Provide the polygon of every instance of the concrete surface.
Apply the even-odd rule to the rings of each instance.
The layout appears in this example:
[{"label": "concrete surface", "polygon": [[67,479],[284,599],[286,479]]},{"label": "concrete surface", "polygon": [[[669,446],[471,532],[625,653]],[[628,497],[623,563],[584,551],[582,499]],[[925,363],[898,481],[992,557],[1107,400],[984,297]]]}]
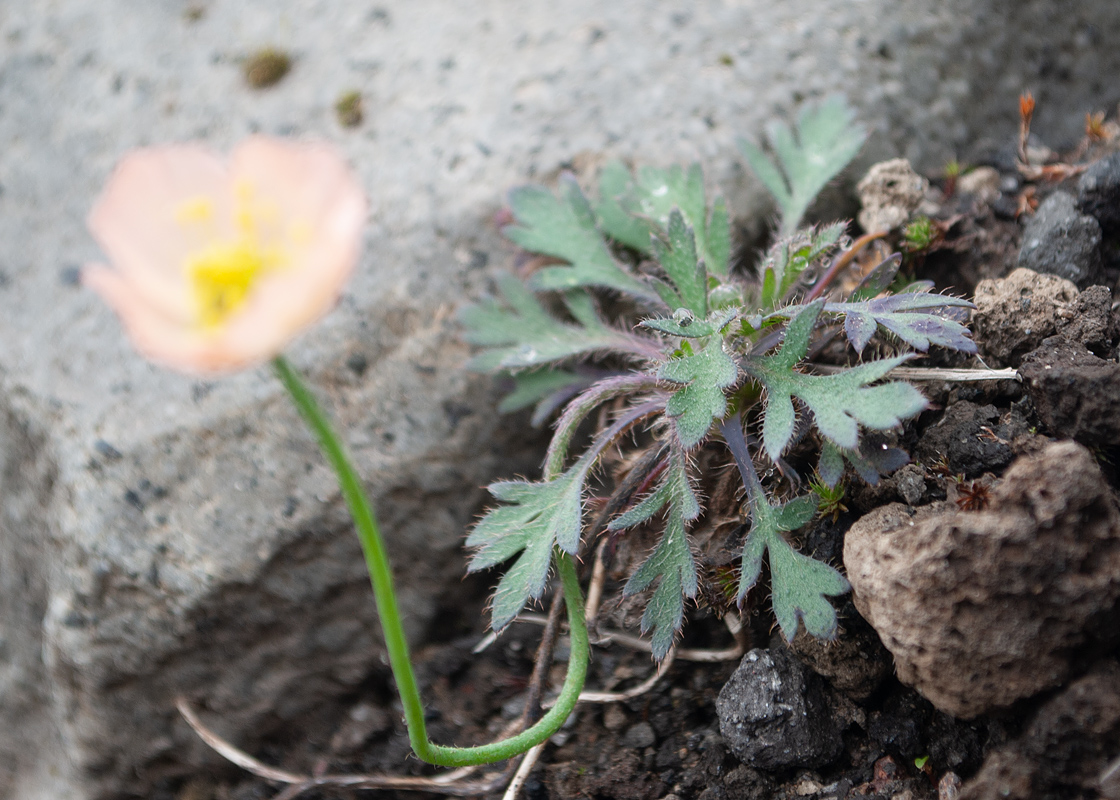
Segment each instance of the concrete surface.
[{"label": "concrete surface", "polygon": [[[1120,52],[1106,35],[1120,26],[1116,3],[879,0],[775,3],[757,0],[509,2],[306,0],[14,0],[0,7],[0,796],[22,799],[145,796],[210,757],[170,709],[173,695],[183,693],[224,719],[224,730],[251,750],[255,736],[324,711],[380,666],[375,620],[359,557],[331,478],[266,369],[215,382],[191,381],[149,366],[132,353],[110,311],[74,281],[78,266],[97,255],[82,221],[114,161],[134,145],[199,138],[225,149],[250,131],[331,139],[345,149],[369,190],[372,206],[364,263],[338,310],[291,351],[334,408],[380,506],[417,637],[431,620],[439,590],[461,568],[460,535],[483,499],[478,488],[494,476],[530,468],[534,458],[494,416],[487,381],[463,374],[452,320],[455,305],[481,291],[510,252],[489,223],[507,187],[549,177],[568,162],[610,154],[661,165],[698,158],[741,220],[765,208],[733,142],[826,92],[844,91],[874,133],[861,162],[900,155],[929,170],[977,142],[1002,143],[1015,131],[1016,95],[1031,88],[1039,102],[1034,131],[1054,147],[1077,138],[1085,110],[1115,106]],[[272,90],[251,91],[240,76],[243,57],[269,43],[293,54],[293,71]],[[332,104],[351,88],[363,92],[367,120],[355,130],[338,127]]]}]

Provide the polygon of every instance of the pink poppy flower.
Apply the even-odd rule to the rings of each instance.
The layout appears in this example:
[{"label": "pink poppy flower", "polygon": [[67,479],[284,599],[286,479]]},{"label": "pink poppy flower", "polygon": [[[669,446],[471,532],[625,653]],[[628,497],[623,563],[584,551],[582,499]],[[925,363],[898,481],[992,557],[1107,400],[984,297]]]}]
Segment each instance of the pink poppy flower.
[{"label": "pink poppy flower", "polygon": [[365,194],[340,155],[326,145],[293,143],[256,135],[243,142],[226,162],[198,144],[171,145],[141,149],[123,158],[89,215],[88,227],[113,266],[91,265],[83,271],[83,280],[117,312],[136,347],[150,359],[190,374],[209,375],[238,370],[278,355],[292,337],[332,309],[359,256],[366,211]]}]

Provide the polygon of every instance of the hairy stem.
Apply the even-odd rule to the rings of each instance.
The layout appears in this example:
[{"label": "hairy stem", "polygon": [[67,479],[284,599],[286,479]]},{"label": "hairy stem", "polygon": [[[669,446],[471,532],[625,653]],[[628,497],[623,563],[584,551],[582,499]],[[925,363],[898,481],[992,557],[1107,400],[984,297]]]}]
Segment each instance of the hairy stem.
[{"label": "hairy stem", "polygon": [[495,743],[473,747],[453,747],[433,744],[427,734],[423,706],[405,638],[388,558],[372,506],[365,493],[358,475],[342,443],[314,396],[298,374],[281,355],[272,362],[277,375],[290,394],[300,414],[314,433],[325,457],[336,473],[342,493],[351,512],[364,553],[392,671],[403,707],[411,745],[416,756],[429,763],[450,767],[470,766],[501,761],[524,752],[545,741],[557,731],[574,709],[585,680],[589,656],[588,638],[584,617],[582,596],[575,568],[570,556],[557,549],[554,553],[566,602],[571,641],[568,672],[555,706],[536,724],[519,734]]}]

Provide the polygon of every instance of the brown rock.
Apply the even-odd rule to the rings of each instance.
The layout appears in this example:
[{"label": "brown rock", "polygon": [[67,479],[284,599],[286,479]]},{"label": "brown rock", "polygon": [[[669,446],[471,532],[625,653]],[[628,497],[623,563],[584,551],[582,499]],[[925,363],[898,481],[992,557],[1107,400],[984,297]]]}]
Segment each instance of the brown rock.
[{"label": "brown rock", "polygon": [[959,800],[1030,800],[1041,797],[1082,797],[1109,796],[1109,759],[1115,756],[1120,735],[1120,670],[1114,660],[1097,665],[1090,673],[1044,704],[1019,738],[989,755],[979,773],[964,786]]},{"label": "brown rock", "polygon": [[847,533],[843,557],[857,606],[894,656],[898,677],[947,713],[968,719],[1062,683],[1068,676],[1079,649],[1094,633],[1116,625],[1115,603],[1120,596],[1120,513],[1094,459],[1083,446],[1062,441],[1016,461],[991,493],[991,504],[986,511],[965,512],[946,502],[916,509],[897,504],[882,507],[860,519]]},{"label": "brown rock", "polygon": [[921,206],[930,183],[915,171],[908,160],[900,158],[874,164],[857,186],[862,209],[858,216],[859,224],[868,232],[901,228]]},{"label": "brown rock", "polygon": [[977,286],[974,299],[977,308],[973,315],[972,324],[976,338],[987,358],[1004,365],[1017,366],[1025,354],[1036,348],[1049,337],[1060,333],[1100,351],[1105,350],[1112,335],[1111,316],[1111,295],[1106,287],[1090,287],[1081,293],[1071,281],[1052,275],[1044,275],[1020,267],[1005,278],[981,281]]},{"label": "brown rock", "polygon": [[1058,335],[1046,340],[1041,347],[1026,356],[1019,371],[1040,423],[1046,432],[1052,435],[1076,439],[1091,446],[1110,447],[1120,443],[1120,364],[1098,358],[1083,346]]}]

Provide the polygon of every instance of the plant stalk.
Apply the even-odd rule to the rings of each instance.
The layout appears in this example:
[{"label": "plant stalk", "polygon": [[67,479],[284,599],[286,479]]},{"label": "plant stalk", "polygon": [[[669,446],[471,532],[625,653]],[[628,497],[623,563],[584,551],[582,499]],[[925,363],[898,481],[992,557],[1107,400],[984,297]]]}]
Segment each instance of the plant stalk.
[{"label": "plant stalk", "polygon": [[445,767],[473,766],[501,761],[524,752],[545,741],[557,731],[573,711],[585,681],[589,658],[589,646],[579,582],[571,556],[556,548],[554,555],[561,581],[567,609],[571,642],[568,672],[555,706],[534,725],[521,733],[499,742],[473,747],[455,747],[434,744],[428,737],[423,706],[402,624],[389,561],[372,506],[344,446],[311,391],[283,356],[278,356],[273,363],[276,374],[290,394],[297,409],[318,440],[322,453],[336,473],[342,493],[352,515],[365,558],[391,667],[403,708],[411,746],[417,757],[426,762]]}]

